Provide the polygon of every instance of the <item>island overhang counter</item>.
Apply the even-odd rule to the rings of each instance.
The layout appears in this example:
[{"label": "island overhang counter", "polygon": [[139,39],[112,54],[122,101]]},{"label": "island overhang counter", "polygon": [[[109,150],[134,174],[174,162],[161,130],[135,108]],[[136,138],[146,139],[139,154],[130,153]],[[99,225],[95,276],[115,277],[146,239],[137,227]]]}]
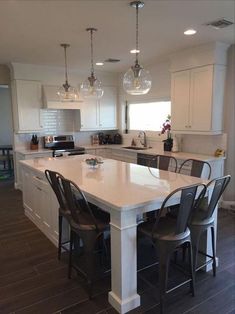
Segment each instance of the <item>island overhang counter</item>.
[{"label": "island overhang counter", "polygon": [[[45,177],[45,169],[56,171],[77,184],[90,202],[110,213],[111,243],[111,275],[112,285],[108,300],[119,313],[125,313],[140,305],[140,297],[137,293],[137,272],[136,249],[136,239],[137,215],[159,208],[167,195],[177,188],[199,183],[208,183],[206,180],[175,173],[110,159],[104,159],[102,163],[94,167],[87,165],[85,161],[91,155],[82,155],[57,158],[44,158],[20,161],[23,180],[23,198],[25,213],[56,246],[58,239],[58,204],[54,194]],[[211,254],[210,239],[205,237],[203,245],[207,252]],[[171,205],[179,203],[177,196]]]}]

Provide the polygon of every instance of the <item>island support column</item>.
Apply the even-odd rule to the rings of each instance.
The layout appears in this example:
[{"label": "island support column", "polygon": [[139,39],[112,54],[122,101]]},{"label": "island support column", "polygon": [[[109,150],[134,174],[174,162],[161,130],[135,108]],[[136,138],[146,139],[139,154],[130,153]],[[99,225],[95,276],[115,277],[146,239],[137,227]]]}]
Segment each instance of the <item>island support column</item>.
[{"label": "island support column", "polygon": [[111,230],[111,260],[112,274],[111,272],[112,289],[109,293],[109,302],[119,313],[123,314],[139,306],[140,304],[140,297],[137,293],[137,254],[136,219],[136,213],[133,211],[121,211],[113,210],[111,213],[111,220],[110,224]]}]

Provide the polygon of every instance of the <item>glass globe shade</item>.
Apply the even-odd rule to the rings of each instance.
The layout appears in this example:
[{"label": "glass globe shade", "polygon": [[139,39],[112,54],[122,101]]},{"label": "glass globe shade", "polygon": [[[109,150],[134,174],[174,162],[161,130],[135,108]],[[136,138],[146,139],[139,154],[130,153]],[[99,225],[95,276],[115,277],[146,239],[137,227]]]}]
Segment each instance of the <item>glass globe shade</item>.
[{"label": "glass globe shade", "polygon": [[58,91],[57,94],[62,102],[71,102],[76,101],[80,98],[79,97],[77,89],[71,86],[66,90],[64,87],[65,86],[61,86]]},{"label": "glass globe shade", "polygon": [[149,72],[142,68],[139,71],[137,76],[135,72],[134,72],[132,68],[131,68],[124,74],[123,81],[123,87],[126,92],[131,95],[140,95],[147,94],[149,91],[151,87],[151,77]]},{"label": "glass globe shade", "polygon": [[104,92],[102,86],[101,82],[97,79],[94,80],[93,84],[91,84],[88,78],[81,84],[80,88],[80,92],[84,98],[100,98],[102,97]]}]

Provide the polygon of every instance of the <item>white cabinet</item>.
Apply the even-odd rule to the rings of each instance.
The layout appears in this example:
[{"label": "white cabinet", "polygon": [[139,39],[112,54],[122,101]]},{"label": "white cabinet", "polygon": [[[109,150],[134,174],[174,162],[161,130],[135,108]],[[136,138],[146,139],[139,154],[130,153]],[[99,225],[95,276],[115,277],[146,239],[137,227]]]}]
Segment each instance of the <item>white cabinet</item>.
[{"label": "white cabinet", "polygon": [[[56,245],[58,244],[58,202],[49,184],[46,180],[45,176],[32,170],[27,167],[22,166],[23,168],[23,202],[25,214],[46,236]],[[68,230],[68,226],[65,226],[65,236],[67,237]]]},{"label": "white cabinet", "polygon": [[176,72],[172,74],[171,87],[172,115],[172,130],[180,133],[203,134],[218,134],[222,132],[223,110],[224,87],[225,79],[225,67],[218,65],[209,65],[188,70]]},{"label": "white cabinet", "polygon": [[80,113],[81,117],[81,126],[80,130],[88,131],[89,130],[96,130],[115,129],[117,128],[116,115],[117,93],[115,87],[104,87],[104,94],[102,98],[97,100],[95,99],[84,99],[84,101],[81,105]]},{"label": "white cabinet", "polygon": [[13,114],[14,122],[14,129],[16,133],[23,133],[41,131],[43,128],[41,120],[41,116],[42,100],[41,83],[38,81],[16,80],[13,80],[11,85],[12,91]]},{"label": "white cabinet", "polygon": [[99,104],[99,127],[102,129],[108,129],[117,128],[116,117],[116,111],[117,95],[116,88],[114,87],[107,87],[105,88],[104,89],[104,94],[102,98],[100,99]]},{"label": "white cabinet", "polygon": [[113,159],[130,163],[137,163],[137,153],[135,152],[127,151],[123,149],[112,149],[112,159]]},{"label": "white cabinet", "polygon": [[26,160],[39,158],[48,157],[52,157],[52,151],[45,151],[41,152],[27,153],[15,152],[15,166],[16,170],[15,175],[15,188],[18,189],[22,190],[22,168],[19,162],[21,160]]},{"label": "white cabinet", "polygon": [[27,212],[27,216],[34,222],[35,221],[34,208],[34,198],[31,196],[33,195],[32,190],[32,174],[30,170],[28,169],[24,169],[24,173],[22,179],[22,186],[24,187],[23,200],[23,204],[25,211],[26,214]]}]

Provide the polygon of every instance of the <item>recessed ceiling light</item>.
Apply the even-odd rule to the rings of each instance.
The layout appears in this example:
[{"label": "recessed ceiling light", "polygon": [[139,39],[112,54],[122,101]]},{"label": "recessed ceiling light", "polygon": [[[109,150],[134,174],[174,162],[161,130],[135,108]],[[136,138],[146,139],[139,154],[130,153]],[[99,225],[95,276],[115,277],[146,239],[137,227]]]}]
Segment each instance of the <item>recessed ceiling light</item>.
[{"label": "recessed ceiling light", "polygon": [[136,53],[140,53],[140,50],[134,49],[129,51],[131,52],[129,53],[135,54]]},{"label": "recessed ceiling light", "polygon": [[197,33],[197,31],[193,29],[189,29],[185,31],[184,34],[187,35],[193,35]]},{"label": "recessed ceiling light", "polygon": [[103,66],[105,64],[102,62],[96,62],[96,65],[99,66]]}]

